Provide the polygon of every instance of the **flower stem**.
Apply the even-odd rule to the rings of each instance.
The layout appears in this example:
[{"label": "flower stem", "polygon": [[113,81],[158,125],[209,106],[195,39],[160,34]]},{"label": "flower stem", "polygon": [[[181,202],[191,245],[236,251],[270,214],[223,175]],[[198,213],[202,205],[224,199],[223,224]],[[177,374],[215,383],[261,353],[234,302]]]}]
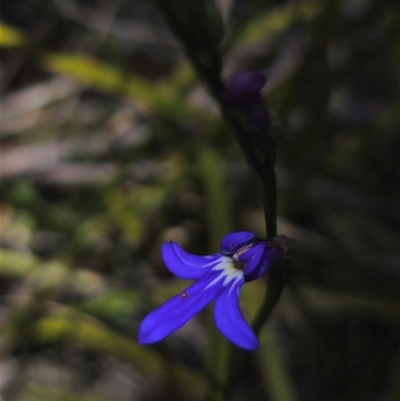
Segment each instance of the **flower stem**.
[{"label": "flower stem", "polygon": [[[185,47],[186,53],[198,75],[207,85],[212,95],[219,105],[224,119],[234,135],[242,151],[248,165],[260,179],[262,187],[263,201],[267,238],[271,238],[277,235],[277,198],[276,179],[274,167],[275,159],[275,143],[265,132],[267,144],[266,149],[262,149],[262,156],[256,153],[247,130],[243,122],[234,115],[224,103],[221,95],[222,85],[220,74],[222,65],[220,55],[215,51],[208,54],[206,62],[194,51],[189,39],[170,5],[167,1],[154,1],[156,5],[163,14],[172,31]],[[211,338],[211,353],[217,353],[208,362],[217,366],[210,366],[214,375],[210,381],[211,389],[215,389],[210,396],[213,401],[222,399],[229,400],[235,385],[242,372],[250,354],[238,349],[233,349],[228,378],[224,381],[226,372],[222,372],[227,365],[226,345],[223,346],[223,351],[220,350],[221,342],[213,332]],[[267,273],[267,283],[266,296],[254,320],[252,327],[257,335],[269,317],[274,307],[279,300],[284,284],[284,269],[273,269]],[[223,396],[221,391],[220,380],[225,382]]]},{"label": "flower stem", "polygon": [[[259,178],[262,185],[263,203],[267,238],[271,238],[277,235],[277,190],[275,170],[274,166],[275,160],[275,146],[272,140],[270,142],[270,147],[267,151],[263,162],[259,160],[255,152],[242,122],[233,115],[227,108],[222,100],[220,91],[221,83],[215,84],[216,80],[207,79],[208,77],[207,72],[203,69],[200,61],[192,54],[190,58],[199,75],[207,83],[214,98],[219,104],[224,119],[234,135],[243,153],[247,163]],[[257,335],[264,324],[268,319],[274,307],[279,300],[284,284],[283,269],[272,269],[267,275],[267,281],[266,296],[256,316],[252,325],[254,331]],[[232,359],[229,364],[230,368],[223,389],[223,400],[228,401],[231,397],[232,392],[249,358],[249,354],[243,350],[232,348]],[[209,398],[213,400],[221,400],[220,396],[221,392],[218,392],[216,398]],[[217,341],[211,349],[216,349],[217,345]],[[218,388],[218,381],[215,388]]]},{"label": "flower stem", "polygon": [[277,187],[275,171],[274,165],[275,161],[275,153],[269,159],[264,162],[263,177],[261,178],[262,188],[263,203],[265,220],[266,228],[266,234],[267,238],[271,238],[277,235]]},{"label": "flower stem", "polygon": [[[275,306],[279,301],[284,285],[284,268],[272,268],[267,274],[266,291],[266,295],[252,323],[253,330],[257,336],[261,329],[270,316]],[[264,172],[262,180],[263,187],[263,200],[267,237],[270,238],[277,234],[276,213],[276,201],[277,197],[276,184],[276,180],[274,168],[274,162],[272,159]],[[230,368],[224,391],[224,401],[230,400],[235,386],[251,356],[249,353],[239,349],[236,349],[229,364]]]}]

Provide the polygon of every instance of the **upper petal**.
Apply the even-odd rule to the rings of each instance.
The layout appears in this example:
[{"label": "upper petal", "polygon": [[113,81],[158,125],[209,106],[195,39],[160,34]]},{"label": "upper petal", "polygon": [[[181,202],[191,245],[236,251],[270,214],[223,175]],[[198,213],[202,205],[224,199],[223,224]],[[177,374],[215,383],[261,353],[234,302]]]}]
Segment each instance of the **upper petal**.
[{"label": "upper petal", "polygon": [[238,260],[244,264],[244,273],[246,281],[251,281],[256,279],[262,276],[273,264],[277,258],[281,255],[282,251],[276,248],[269,248],[268,243],[266,242],[261,242],[256,244],[244,252],[239,255]]},{"label": "upper petal", "polygon": [[169,242],[162,245],[162,257],[167,268],[175,275],[181,278],[188,279],[197,279],[203,275],[212,267],[216,264],[221,255],[219,254],[204,256],[199,256],[191,254],[185,251],[175,242]]},{"label": "upper petal", "polygon": [[180,328],[193,316],[201,310],[210,302],[219,295],[222,289],[224,275],[217,271],[213,271],[208,273],[189,287],[169,300],[153,311],[148,314],[142,322],[139,328],[138,339],[138,344],[150,344],[158,341]]},{"label": "upper petal", "polygon": [[221,241],[220,245],[221,253],[225,255],[232,255],[240,248],[252,242],[255,238],[255,234],[253,232],[243,231],[231,233],[225,236]]},{"label": "upper petal", "polygon": [[238,279],[229,284],[215,302],[214,313],[215,322],[218,328],[225,337],[239,347],[249,350],[256,350],[259,346],[258,339],[244,318],[239,307],[239,296],[240,290],[244,282],[244,279]]}]

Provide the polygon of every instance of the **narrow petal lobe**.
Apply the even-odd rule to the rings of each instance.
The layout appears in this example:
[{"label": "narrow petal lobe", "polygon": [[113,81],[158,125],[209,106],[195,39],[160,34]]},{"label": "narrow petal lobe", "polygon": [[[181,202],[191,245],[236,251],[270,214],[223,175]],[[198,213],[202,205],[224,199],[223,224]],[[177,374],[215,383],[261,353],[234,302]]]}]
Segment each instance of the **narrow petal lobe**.
[{"label": "narrow petal lobe", "polygon": [[224,273],[218,272],[211,272],[207,274],[192,285],[163,304],[158,308],[148,314],[142,322],[139,328],[138,340],[139,344],[148,344],[156,342],[182,327],[186,322],[201,310],[221,293],[223,281],[225,277]]},{"label": "narrow petal lobe", "polygon": [[239,293],[244,282],[243,278],[232,282],[226,287],[221,295],[216,299],[214,310],[214,314],[215,322],[218,328],[225,337],[239,347],[249,350],[254,350],[258,348],[259,344],[256,336],[245,320],[239,308]]},{"label": "narrow petal lobe", "polygon": [[185,251],[175,242],[169,242],[162,245],[162,255],[165,265],[172,273],[178,277],[186,279],[198,279],[217,263],[220,258],[220,254],[218,254],[207,256],[199,256],[191,254]]},{"label": "narrow petal lobe", "polygon": [[244,269],[245,281],[247,282],[255,280],[263,275],[273,264],[277,258],[281,255],[281,250],[274,248],[270,248],[264,243],[260,243],[255,245],[245,253],[239,257],[240,261],[245,264]]},{"label": "narrow petal lobe", "polygon": [[225,255],[233,255],[239,248],[252,242],[255,238],[255,234],[251,232],[245,231],[236,232],[226,235],[221,241],[220,245],[221,253]]}]

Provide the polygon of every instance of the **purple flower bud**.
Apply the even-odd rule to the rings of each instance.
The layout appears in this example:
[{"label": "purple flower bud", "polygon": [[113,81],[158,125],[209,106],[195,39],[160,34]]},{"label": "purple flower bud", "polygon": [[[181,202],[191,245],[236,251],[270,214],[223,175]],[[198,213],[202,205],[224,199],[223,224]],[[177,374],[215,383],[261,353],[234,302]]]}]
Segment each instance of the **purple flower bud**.
[{"label": "purple flower bud", "polygon": [[222,96],[228,106],[243,113],[249,136],[254,147],[266,154],[270,151],[270,139],[268,136],[268,132],[270,124],[270,120],[269,115],[264,105],[261,95],[261,90],[266,82],[265,74],[260,72],[248,71],[242,71],[230,77],[224,84]]},{"label": "purple flower bud", "polygon": [[233,75],[224,83],[223,96],[227,104],[233,108],[242,109],[248,109],[249,103],[253,103],[261,99],[260,91],[266,83],[266,75],[260,72],[248,71],[243,71]]}]

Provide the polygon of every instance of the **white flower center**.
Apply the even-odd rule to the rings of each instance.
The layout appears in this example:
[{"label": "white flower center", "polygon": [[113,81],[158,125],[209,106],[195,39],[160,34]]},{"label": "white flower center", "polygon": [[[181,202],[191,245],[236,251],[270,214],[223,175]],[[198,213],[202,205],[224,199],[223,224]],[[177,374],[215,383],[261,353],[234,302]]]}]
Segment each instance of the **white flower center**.
[{"label": "white flower center", "polygon": [[215,271],[220,271],[220,273],[213,281],[208,284],[206,288],[214,285],[224,278],[224,282],[221,284],[224,286],[228,285],[231,281],[236,280],[242,279],[244,275],[242,269],[235,268],[238,263],[231,257],[227,256],[221,256],[220,261],[210,270]]}]

